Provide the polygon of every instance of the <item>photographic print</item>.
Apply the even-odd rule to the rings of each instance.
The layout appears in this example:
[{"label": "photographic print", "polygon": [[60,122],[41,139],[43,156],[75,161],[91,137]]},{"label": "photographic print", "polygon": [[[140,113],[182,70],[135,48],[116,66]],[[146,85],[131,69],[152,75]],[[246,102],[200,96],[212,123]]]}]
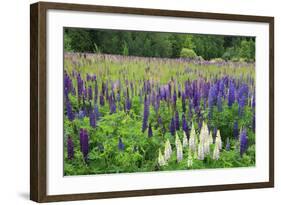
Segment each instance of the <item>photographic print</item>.
[{"label": "photographic print", "polygon": [[63,35],[64,48],[63,89],[64,174],[65,176],[165,171],[208,169],[220,168],[255,167],[255,37],[178,33],[171,33],[140,31],[110,30],[65,27]]}]

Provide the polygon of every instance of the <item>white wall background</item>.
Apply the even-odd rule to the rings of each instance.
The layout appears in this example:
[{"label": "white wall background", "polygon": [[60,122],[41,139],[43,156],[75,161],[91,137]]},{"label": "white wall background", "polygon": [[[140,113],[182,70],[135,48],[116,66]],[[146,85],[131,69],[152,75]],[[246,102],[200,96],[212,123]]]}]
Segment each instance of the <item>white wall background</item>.
[{"label": "white wall background", "polygon": [[[29,4],[36,1],[18,0],[1,1],[0,12],[1,17],[0,20],[1,25],[0,36],[0,67],[1,71],[0,76],[0,137],[0,204],[17,204],[24,205],[33,203],[29,200]],[[134,7],[198,11],[259,15],[266,15],[275,16],[275,91],[275,146],[276,150],[275,154],[276,158],[275,163],[276,167],[275,171],[276,185],[274,189],[247,190],[203,193],[161,196],[115,199],[111,199],[92,201],[67,202],[59,204],[95,204],[99,205],[116,204],[128,205],[135,204],[145,204],[149,203],[160,204],[201,204],[205,203],[218,205],[221,204],[234,205],[241,204],[280,204],[281,184],[281,165],[280,158],[281,152],[279,148],[281,131],[280,127],[281,117],[281,110],[279,105],[281,102],[281,93],[279,89],[281,86],[281,80],[276,77],[281,75],[280,67],[281,63],[280,53],[281,19],[280,4],[278,0],[178,0],[167,1],[163,0],[82,0],[59,0],[62,2],[67,2]]]}]

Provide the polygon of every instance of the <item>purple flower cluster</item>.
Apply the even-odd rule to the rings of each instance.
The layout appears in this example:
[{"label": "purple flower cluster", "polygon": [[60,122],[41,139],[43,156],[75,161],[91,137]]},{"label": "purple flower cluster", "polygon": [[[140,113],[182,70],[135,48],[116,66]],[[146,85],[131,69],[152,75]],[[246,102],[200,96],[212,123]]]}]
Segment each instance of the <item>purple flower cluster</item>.
[{"label": "purple flower cluster", "polygon": [[88,133],[86,129],[80,129],[80,150],[82,153],[85,161],[89,160],[88,159],[89,145],[89,138]]}]

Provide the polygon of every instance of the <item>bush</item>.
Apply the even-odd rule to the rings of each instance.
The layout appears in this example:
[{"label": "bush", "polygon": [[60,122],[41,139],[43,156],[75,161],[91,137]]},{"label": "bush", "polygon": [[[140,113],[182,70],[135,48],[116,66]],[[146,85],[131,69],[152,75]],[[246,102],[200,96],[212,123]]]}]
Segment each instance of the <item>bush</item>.
[{"label": "bush", "polygon": [[197,55],[194,51],[194,50],[186,48],[182,48],[180,55],[181,58],[188,58],[192,59],[197,57]]}]

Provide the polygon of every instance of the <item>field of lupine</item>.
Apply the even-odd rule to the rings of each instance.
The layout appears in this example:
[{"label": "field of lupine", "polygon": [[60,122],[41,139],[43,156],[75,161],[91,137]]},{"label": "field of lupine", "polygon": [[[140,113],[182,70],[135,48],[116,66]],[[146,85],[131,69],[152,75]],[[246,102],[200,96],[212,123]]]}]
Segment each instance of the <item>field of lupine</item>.
[{"label": "field of lupine", "polygon": [[112,55],[90,54],[66,53],[64,63],[64,175],[102,174],[113,173],[159,171],[240,167],[255,166],[255,65],[247,63],[178,59],[148,58]]}]

